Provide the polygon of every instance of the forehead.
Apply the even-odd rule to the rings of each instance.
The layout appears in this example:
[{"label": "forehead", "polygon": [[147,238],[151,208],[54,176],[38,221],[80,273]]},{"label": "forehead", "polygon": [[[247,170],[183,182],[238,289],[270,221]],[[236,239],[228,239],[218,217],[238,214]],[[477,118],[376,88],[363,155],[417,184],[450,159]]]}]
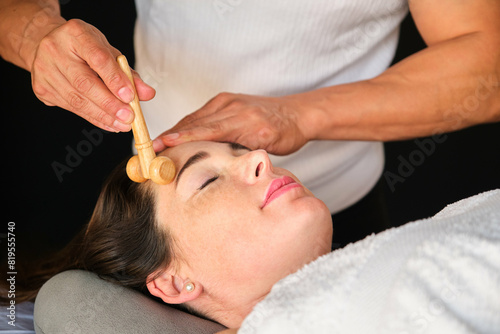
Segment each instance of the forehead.
[{"label": "forehead", "polygon": [[173,160],[177,168],[179,168],[178,164],[181,164],[191,156],[196,153],[202,151],[206,152],[210,154],[225,153],[229,153],[232,151],[242,150],[246,150],[251,151],[251,149],[237,143],[225,142],[201,141],[193,141],[169,148],[159,153],[158,155],[166,156]]},{"label": "forehead", "polygon": [[192,155],[200,151],[214,152],[215,151],[221,151],[225,150],[228,146],[228,144],[215,142],[205,141],[197,141],[193,142],[188,142],[174,147],[168,148],[157,155],[166,156],[173,160],[178,169],[180,164]]}]

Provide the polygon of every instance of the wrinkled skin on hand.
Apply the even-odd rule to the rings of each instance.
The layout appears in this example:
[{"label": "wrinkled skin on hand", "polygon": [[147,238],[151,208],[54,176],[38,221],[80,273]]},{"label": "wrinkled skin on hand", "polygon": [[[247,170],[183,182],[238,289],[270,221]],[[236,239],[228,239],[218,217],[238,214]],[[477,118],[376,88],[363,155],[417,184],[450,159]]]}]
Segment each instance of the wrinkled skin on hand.
[{"label": "wrinkled skin on hand", "polygon": [[240,94],[220,93],[200,109],[185,117],[171,129],[156,138],[154,142],[155,151],[160,151],[170,146],[174,146],[188,141],[205,140],[228,142],[235,142],[252,149],[264,149],[271,154],[284,155],[297,151],[310,139],[306,134],[305,125],[300,122],[300,103],[292,97],[266,97]]},{"label": "wrinkled skin on hand", "polygon": [[[34,93],[41,101],[50,106],[58,106],[68,110],[82,117],[91,123],[103,129],[114,132],[130,130],[134,115],[128,103],[132,100],[134,96],[132,84],[117,64],[116,59],[121,53],[109,44],[106,38],[98,29],[80,20],[74,19],[61,24],[43,37],[37,47],[33,52],[33,60],[31,64],[32,85]],[[136,89],[140,100],[149,100],[154,97],[155,93],[154,89],[143,82],[137,73],[133,71]]]}]

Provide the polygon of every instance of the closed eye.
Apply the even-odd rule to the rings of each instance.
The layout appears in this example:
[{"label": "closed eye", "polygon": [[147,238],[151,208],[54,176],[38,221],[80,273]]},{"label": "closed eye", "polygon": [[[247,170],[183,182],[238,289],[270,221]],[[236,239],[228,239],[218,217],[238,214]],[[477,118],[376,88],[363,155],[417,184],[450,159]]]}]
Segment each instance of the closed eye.
[{"label": "closed eye", "polygon": [[199,190],[201,190],[219,178],[219,176],[215,176],[211,178],[204,182],[198,189]]}]

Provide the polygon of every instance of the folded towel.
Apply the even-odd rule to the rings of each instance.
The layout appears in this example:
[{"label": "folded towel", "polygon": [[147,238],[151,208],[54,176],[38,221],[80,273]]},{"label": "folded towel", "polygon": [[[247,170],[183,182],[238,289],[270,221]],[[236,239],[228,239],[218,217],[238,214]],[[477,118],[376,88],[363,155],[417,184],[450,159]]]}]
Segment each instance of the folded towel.
[{"label": "folded towel", "polygon": [[434,217],[418,221],[371,236],[321,257],[300,270],[276,283],[267,297],[257,305],[243,323],[238,333],[461,333],[500,333],[500,190],[493,190],[458,202],[447,207]]}]

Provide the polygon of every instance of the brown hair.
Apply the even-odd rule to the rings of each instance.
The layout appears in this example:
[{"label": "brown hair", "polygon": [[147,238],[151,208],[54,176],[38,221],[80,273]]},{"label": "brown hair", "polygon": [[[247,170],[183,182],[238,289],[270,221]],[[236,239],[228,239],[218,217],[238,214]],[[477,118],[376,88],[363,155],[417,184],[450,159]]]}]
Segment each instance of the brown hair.
[{"label": "brown hair", "polygon": [[[142,292],[147,292],[146,285],[149,275],[171,264],[173,256],[173,240],[169,233],[159,226],[156,220],[154,196],[148,181],[140,184],[131,181],[126,174],[124,161],[109,176],[103,187],[90,220],[66,247],[47,262],[42,264],[36,269],[17,276],[23,280],[16,282],[16,302],[34,300],[41,286],[50,278],[60,272],[71,269],[81,269],[93,272],[102,278]],[[3,293],[0,300],[2,304],[7,301]]]}]

